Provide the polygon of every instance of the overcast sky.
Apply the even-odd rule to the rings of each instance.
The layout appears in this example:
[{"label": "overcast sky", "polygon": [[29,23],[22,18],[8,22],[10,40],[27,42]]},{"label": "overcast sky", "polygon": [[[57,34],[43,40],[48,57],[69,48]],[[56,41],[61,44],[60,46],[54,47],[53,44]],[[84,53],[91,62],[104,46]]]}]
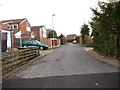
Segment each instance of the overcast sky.
[{"label": "overcast sky", "polygon": [[[56,14],[56,16],[54,16],[54,28],[57,32],[59,36],[61,33],[65,35],[70,34],[75,34],[79,35],[80,33],[80,26],[85,23],[92,19],[90,19],[92,15],[92,13],[90,9],[90,7],[96,7],[97,5],[97,0],[0,0],[0,20],[4,20],[15,19],[27,18],[31,25],[31,26],[44,25],[48,29],[52,28],[52,14]],[[99,0],[102,1],[104,0]]]}]

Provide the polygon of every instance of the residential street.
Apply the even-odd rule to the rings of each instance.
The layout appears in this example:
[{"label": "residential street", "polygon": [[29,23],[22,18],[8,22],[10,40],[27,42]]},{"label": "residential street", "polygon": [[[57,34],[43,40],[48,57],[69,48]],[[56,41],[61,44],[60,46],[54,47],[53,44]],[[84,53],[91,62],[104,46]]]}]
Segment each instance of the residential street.
[{"label": "residential street", "polygon": [[17,74],[13,77],[10,79],[3,82],[3,88],[117,88],[118,86],[118,69],[115,67],[103,62],[94,56],[85,51],[83,47],[78,44],[74,44],[70,43],[69,44],[61,46],[60,48],[56,48],[53,52],[42,58],[33,64],[28,68],[21,72]]}]

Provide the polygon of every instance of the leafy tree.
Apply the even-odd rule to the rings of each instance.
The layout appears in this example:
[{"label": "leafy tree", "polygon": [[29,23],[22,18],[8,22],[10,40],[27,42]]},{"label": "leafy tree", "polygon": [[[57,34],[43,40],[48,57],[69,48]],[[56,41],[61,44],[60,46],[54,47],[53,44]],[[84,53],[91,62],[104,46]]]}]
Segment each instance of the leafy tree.
[{"label": "leafy tree", "polygon": [[93,11],[94,17],[92,17],[92,22],[90,22],[91,27],[93,31],[92,34],[93,38],[94,48],[95,49],[106,55],[112,56],[116,56],[118,58],[120,57],[119,52],[120,54],[120,36],[119,38],[120,32],[120,26],[119,28],[120,24],[120,1],[118,2],[112,2],[108,3],[102,2],[98,2],[99,8],[100,6],[100,11],[99,11],[96,9],[90,9]]},{"label": "leafy tree", "polygon": [[48,35],[48,38],[58,38],[57,35],[56,31],[52,30],[51,30]]},{"label": "leafy tree", "polygon": [[[84,23],[84,25],[82,25],[81,30],[82,38],[82,42],[83,44],[87,43],[87,36],[89,36],[89,30],[90,30],[87,24]],[[86,38],[85,39],[85,37],[86,37]]]},{"label": "leafy tree", "polygon": [[65,44],[67,41],[64,35],[62,33],[59,37],[60,41],[61,41],[61,45]]},{"label": "leafy tree", "polygon": [[59,39],[64,38],[66,37],[62,34],[59,36]]},{"label": "leafy tree", "polygon": [[77,43],[80,43],[80,36],[76,36],[75,41],[76,39]]}]

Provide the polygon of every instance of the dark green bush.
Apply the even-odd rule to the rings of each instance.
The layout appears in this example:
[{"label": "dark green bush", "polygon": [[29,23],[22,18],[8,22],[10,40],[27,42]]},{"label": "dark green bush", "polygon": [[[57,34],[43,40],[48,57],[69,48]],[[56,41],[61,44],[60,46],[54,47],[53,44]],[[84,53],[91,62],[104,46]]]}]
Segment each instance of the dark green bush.
[{"label": "dark green bush", "polygon": [[85,44],[85,47],[93,47],[93,45],[94,47],[93,42],[87,42],[89,43]]}]

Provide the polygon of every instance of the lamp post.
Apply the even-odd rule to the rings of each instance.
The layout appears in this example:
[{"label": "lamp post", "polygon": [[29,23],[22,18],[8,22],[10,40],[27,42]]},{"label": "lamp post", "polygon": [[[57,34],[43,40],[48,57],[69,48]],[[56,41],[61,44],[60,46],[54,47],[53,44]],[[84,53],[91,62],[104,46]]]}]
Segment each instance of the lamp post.
[{"label": "lamp post", "polygon": [[2,28],[1,24],[3,23],[0,23],[0,48],[0,52],[2,52],[2,29],[1,28]]},{"label": "lamp post", "polygon": [[0,52],[2,52],[2,32],[0,28]]},{"label": "lamp post", "polygon": [[[52,24],[53,36],[53,40],[54,38],[54,21],[53,17],[57,14],[52,14]],[[54,39],[53,41],[53,46],[55,46]]]}]

